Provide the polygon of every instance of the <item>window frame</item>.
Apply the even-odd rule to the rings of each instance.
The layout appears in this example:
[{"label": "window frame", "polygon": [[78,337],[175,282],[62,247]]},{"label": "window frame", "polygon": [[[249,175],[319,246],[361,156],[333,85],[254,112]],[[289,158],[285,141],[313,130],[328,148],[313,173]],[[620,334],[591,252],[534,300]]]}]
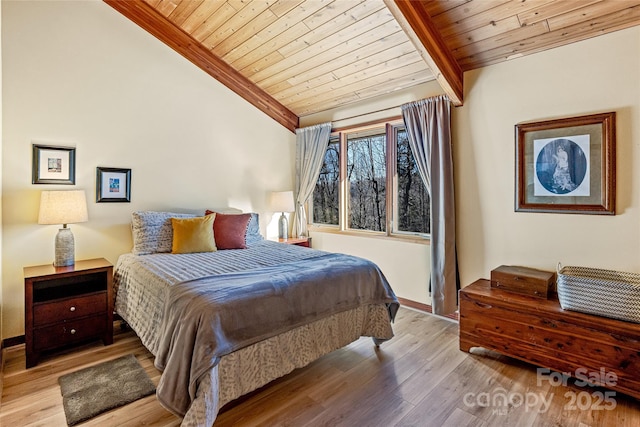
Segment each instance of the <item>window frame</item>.
[{"label": "window frame", "polygon": [[313,222],[314,217],[313,206],[313,193],[305,205],[305,208],[307,212],[307,228],[310,230],[321,228],[335,232],[341,230],[343,221],[342,218],[342,204],[343,190],[341,181],[344,174],[342,162],[342,158],[343,154],[342,149],[342,143],[340,137],[340,133],[337,131],[331,131],[327,145],[327,149],[333,138],[337,137],[339,163],[338,167],[339,171],[338,194],[338,224],[318,223]]},{"label": "window frame", "polygon": [[[398,200],[397,147],[396,143],[398,131],[405,128],[402,117],[394,117],[364,124],[351,126],[332,130],[330,139],[338,137],[339,161],[339,172],[338,199],[339,207],[338,224],[315,223],[313,216],[312,196],[307,203],[308,221],[308,230],[315,231],[361,236],[409,240],[420,243],[426,243],[430,241],[431,234],[398,230],[398,217],[399,213]],[[350,210],[348,187],[348,179],[346,171],[347,165],[347,142],[348,134],[370,131],[374,129],[383,129],[386,137],[386,177],[385,181],[386,189],[385,203],[386,223],[386,231],[381,231],[354,229],[348,227]]]}]

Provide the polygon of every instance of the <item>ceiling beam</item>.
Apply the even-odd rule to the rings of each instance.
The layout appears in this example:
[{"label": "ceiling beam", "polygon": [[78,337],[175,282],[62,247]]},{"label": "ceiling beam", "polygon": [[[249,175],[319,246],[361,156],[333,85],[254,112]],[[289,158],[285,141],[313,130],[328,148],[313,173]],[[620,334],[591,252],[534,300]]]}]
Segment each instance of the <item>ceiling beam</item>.
[{"label": "ceiling beam", "polygon": [[414,45],[424,60],[432,70],[438,82],[454,105],[459,106],[463,104],[463,72],[453,55],[446,45],[443,39],[437,30],[430,16],[427,12],[422,1],[408,0],[384,0],[384,2]]},{"label": "ceiling beam", "polygon": [[202,46],[195,40],[142,0],[132,1],[110,0],[103,1],[170,47],[244,99],[292,132],[298,127],[299,120],[297,115],[295,114],[216,55]]}]

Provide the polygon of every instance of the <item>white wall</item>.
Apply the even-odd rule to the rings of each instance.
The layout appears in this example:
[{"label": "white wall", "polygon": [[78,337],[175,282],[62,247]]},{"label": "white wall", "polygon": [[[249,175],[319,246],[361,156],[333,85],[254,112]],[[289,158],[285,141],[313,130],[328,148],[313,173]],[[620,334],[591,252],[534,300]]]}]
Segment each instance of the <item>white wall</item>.
[{"label": "white wall", "polygon": [[334,252],[344,253],[357,256],[371,260],[377,264],[389,282],[397,296],[414,301],[426,304],[431,304],[428,291],[430,268],[430,245],[414,243],[397,239],[388,239],[319,232],[310,232],[313,248]]},{"label": "white wall", "polygon": [[[101,1],[12,2],[2,2],[3,80],[4,120],[2,154],[2,271],[3,338],[24,334],[22,266],[50,263],[53,259],[53,242],[58,226],[37,225],[39,198],[41,190],[62,189],[85,189],[89,203],[89,222],[71,225],[76,241],[76,259],[104,257],[115,263],[118,255],[131,249],[130,215],[135,209],[171,210],[229,206],[262,214],[263,232],[272,213],[266,212],[268,191],[292,188],[295,135],[291,133]],[[76,186],[31,185],[31,145],[33,141],[76,147]],[[132,168],[132,203],[94,203],[96,166]]]},{"label": "white wall", "polygon": [[[640,272],[640,26],[555,49],[465,73],[465,105],[454,110],[454,145],[457,209],[458,245],[462,284],[466,285],[481,277],[488,278],[491,270],[501,264],[529,266],[553,271],[558,263]],[[589,114],[615,110],[617,118],[617,214],[613,216],[514,212],[514,170],[515,146],[514,127],[516,123]]]},{"label": "white wall", "polygon": [[[3,115],[2,102],[0,102],[0,225],[2,222],[2,172],[1,174],[2,166],[2,149],[3,142],[2,134],[3,124],[2,119]],[[2,279],[2,227],[0,227],[0,341],[2,338],[2,329],[3,323],[2,319],[3,315]],[[2,11],[3,7],[0,2],[0,100],[2,100],[2,81],[3,83],[2,74]],[[2,389],[2,375],[0,372],[0,392]],[[0,353],[0,361],[2,360],[2,356]]]}]

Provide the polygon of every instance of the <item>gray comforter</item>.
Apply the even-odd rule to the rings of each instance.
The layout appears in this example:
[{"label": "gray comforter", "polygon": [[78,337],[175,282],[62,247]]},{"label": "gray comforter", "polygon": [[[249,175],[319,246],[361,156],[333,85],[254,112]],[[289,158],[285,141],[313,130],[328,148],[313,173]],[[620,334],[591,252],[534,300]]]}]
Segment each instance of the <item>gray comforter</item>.
[{"label": "gray comforter", "polygon": [[392,320],[398,308],[396,297],[382,273],[374,263],[360,258],[339,254],[327,254],[315,258],[245,271],[211,276],[180,283],[170,287],[162,323],[158,352],[155,363],[156,367],[164,371],[157,389],[157,397],[166,408],[181,416],[185,414],[196,393],[196,382],[200,376],[217,364],[221,356],[304,324],[362,305],[386,303]]}]

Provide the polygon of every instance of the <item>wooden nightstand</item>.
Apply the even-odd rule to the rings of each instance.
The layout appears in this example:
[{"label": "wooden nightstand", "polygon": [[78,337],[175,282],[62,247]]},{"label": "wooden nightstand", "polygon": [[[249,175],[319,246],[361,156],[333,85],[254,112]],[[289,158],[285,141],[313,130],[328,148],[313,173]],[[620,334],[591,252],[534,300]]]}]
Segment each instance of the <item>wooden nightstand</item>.
[{"label": "wooden nightstand", "polygon": [[297,237],[299,238],[278,239],[278,242],[293,245],[301,246],[309,248],[311,247],[311,242],[312,238],[310,237]]},{"label": "wooden nightstand", "polygon": [[113,291],[112,287],[113,265],[104,258],[77,261],[75,265],[66,267],[55,267],[51,264],[24,268],[25,288],[25,321],[26,367],[30,368],[36,365],[40,356],[43,352],[93,339],[102,339],[105,345],[113,344]]}]

